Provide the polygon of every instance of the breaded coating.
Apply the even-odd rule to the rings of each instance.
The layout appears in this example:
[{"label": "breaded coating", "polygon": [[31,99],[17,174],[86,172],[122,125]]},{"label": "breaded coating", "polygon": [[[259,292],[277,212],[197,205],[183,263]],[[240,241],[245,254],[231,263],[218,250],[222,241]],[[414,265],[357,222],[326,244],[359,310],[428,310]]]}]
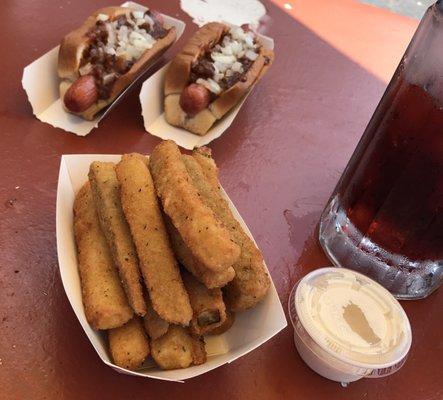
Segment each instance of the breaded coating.
[{"label": "breaded coating", "polygon": [[109,330],[108,335],[110,352],[114,363],[118,366],[131,370],[136,370],[140,368],[144,361],[148,356],[150,351],[148,339],[143,328],[143,326],[139,317],[135,317],[122,327]]},{"label": "breaded coating", "polygon": [[145,296],[145,299],[147,307],[147,311],[144,317],[143,317],[145,329],[150,339],[153,340],[158,338],[164,335],[168,330],[169,326],[168,322],[160,318],[153,308],[149,298],[149,296]]},{"label": "breaded coating", "polygon": [[[236,276],[224,289],[226,305],[231,311],[242,311],[253,307],[263,299],[267,293],[270,287],[270,279],[264,267],[263,258],[260,251],[256,248],[254,243],[252,241],[244,242],[242,249],[242,254],[239,261],[233,265],[236,272]],[[245,236],[250,240],[246,233]]]},{"label": "breaded coating", "polygon": [[149,165],[157,192],[161,200],[164,212],[171,218],[173,224],[179,232],[183,240],[197,260],[210,270],[218,271],[228,268],[238,259],[240,252],[239,246],[232,241],[229,232],[215,216],[213,212],[202,201],[198,192],[194,186],[183,162],[177,145],[172,141],[164,141],[155,147],[150,157]]},{"label": "breaded coating", "polygon": [[202,199],[205,203],[223,223],[226,228],[229,229],[232,239],[238,244],[241,249],[241,253],[240,257],[233,265],[235,272],[235,277],[225,288],[225,298],[227,307],[233,311],[241,311],[255,306],[266,294],[270,286],[270,279],[264,265],[264,261],[262,255],[252,240],[244,231],[233,215],[228,204],[221,194],[221,192],[208,182],[199,163],[191,156],[182,155],[182,158],[189,174]]},{"label": "breaded coating", "polygon": [[133,311],[129,305],[123,289],[106,240],[101,230],[95,207],[89,182],[87,182],[80,190],[76,196],[74,203],[74,230],[77,249],[79,270],[81,281],[82,297],[86,318],[90,325],[95,329],[109,329],[118,327],[123,325],[133,317]]},{"label": "breaded coating", "polygon": [[201,167],[204,174],[209,183],[216,189],[220,189],[220,184],[218,179],[218,175],[219,171],[217,166],[212,156],[212,150],[208,147],[205,146],[194,149],[192,153],[192,157],[198,162]]},{"label": "breaded coating", "polygon": [[89,173],[89,178],[96,207],[102,230],[105,235],[108,244],[110,248],[129,302],[136,314],[143,316],[146,312],[146,306],[144,301],[141,282],[141,278],[136,251],[132,239],[130,231],[123,212],[120,199],[119,186],[115,170],[115,164],[107,162],[96,162],[91,163]]},{"label": "breaded coating", "polygon": [[188,295],[183,284],[177,262],[174,256],[158,202],[152,178],[145,162],[140,159],[141,155],[127,155],[116,165],[116,172],[120,187],[121,204],[133,238],[139,259],[139,264],[149,295],[153,308],[162,319],[170,323],[187,326],[192,318],[192,310]]},{"label": "breaded coating", "polygon": [[191,336],[192,353],[193,359],[193,365],[200,365],[205,363],[207,359],[207,355],[205,346],[205,342],[203,337],[193,337]]},{"label": "breaded coating", "polygon": [[213,289],[209,289],[188,272],[184,270],[182,270],[183,281],[190,298],[191,304],[193,311],[193,316],[190,327],[190,331],[193,335],[200,336],[210,333],[222,325],[226,319],[226,310],[221,289],[219,288]]},{"label": "breaded coating", "polygon": [[193,255],[186,246],[178,232],[167,215],[164,215],[164,221],[170,237],[173,250],[179,262],[201,282],[208,288],[210,289],[223,287],[234,278],[235,274],[233,267],[229,267],[226,269],[218,272],[206,269]]},{"label": "breaded coating", "polygon": [[235,313],[227,309],[226,312],[226,318],[223,324],[222,324],[217,328],[216,328],[209,333],[211,335],[219,335],[224,333],[230,329],[233,325],[235,321]]},{"label": "breaded coating", "polygon": [[121,160],[124,160],[134,158],[138,159],[143,162],[147,167],[149,163],[149,158],[146,156],[142,154],[138,153],[129,153],[127,154],[123,154],[121,158]]},{"label": "breaded coating", "polygon": [[203,364],[206,360],[206,353],[203,338],[196,338],[191,336],[187,329],[177,325],[171,325],[169,328],[167,333],[158,339],[151,341],[151,354],[154,360],[160,368],[167,370],[173,369],[186,368],[192,365],[196,365]]}]

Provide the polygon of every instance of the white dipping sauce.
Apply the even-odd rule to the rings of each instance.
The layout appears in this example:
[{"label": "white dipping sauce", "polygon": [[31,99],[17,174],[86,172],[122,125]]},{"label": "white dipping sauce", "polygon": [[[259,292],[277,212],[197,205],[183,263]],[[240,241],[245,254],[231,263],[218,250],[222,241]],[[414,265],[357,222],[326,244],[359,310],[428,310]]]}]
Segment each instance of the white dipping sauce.
[{"label": "white dipping sauce", "polygon": [[292,321],[295,329],[294,336],[296,346],[303,360],[315,371],[326,378],[341,382],[352,382],[365,376],[380,377],[393,373],[402,366],[411,345],[411,331],[408,319],[401,306],[388,291],[372,280],[356,272],[342,268],[322,268],[314,271],[304,277],[296,286],[291,294],[289,308]]},{"label": "white dipping sauce", "polygon": [[180,0],[182,10],[188,14],[199,27],[209,22],[227,22],[231,24],[239,26],[243,24],[250,24],[257,28],[260,19],[266,14],[266,10],[263,4],[257,0]]}]

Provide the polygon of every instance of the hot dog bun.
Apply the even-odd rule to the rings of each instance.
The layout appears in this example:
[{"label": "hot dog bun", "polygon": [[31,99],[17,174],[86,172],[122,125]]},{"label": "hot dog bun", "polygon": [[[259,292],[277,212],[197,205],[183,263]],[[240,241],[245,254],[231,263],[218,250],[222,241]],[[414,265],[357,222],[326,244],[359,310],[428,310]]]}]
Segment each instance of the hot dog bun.
[{"label": "hot dog bun", "polygon": [[180,105],[180,96],[189,83],[192,64],[205,52],[221,41],[222,37],[229,32],[230,27],[221,23],[213,22],[205,25],[195,33],[181,51],[172,61],[166,73],[164,90],[165,98],[165,115],[167,122],[174,126],[178,126],[199,135],[204,135],[218,119],[220,119],[239,102],[257,80],[265,73],[272,63],[274,56],[273,52],[261,46],[258,50],[258,56],[244,75],[243,79],[237,82],[226,90],[221,92],[206,108],[194,115],[185,112]]},{"label": "hot dog bun", "polygon": [[165,95],[174,94],[180,94],[187,85],[191,69],[191,65],[200,55],[220,41],[221,37],[229,31],[229,27],[227,25],[215,22],[211,22],[198,29],[185,45],[180,53],[177,54],[171,62],[165,77]]},{"label": "hot dog bun", "polygon": [[[96,25],[98,14],[108,15],[110,20],[113,20],[119,16],[129,13],[134,10],[129,8],[117,7],[107,7],[99,10],[94,13],[77,29],[71,32],[64,37],[60,45],[58,61],[58,75],[62,79],[59,87],[61,100],[63,99],[68,89],[80,77],[79,70],[83,53],[89,44],[89,40],[87,36],[88,31]],[[64,104],[66,111],[79,115],[88,120],[92,120],[98,112],[114,101],[118,96],[137,76],[141,74],[146,66],[160,56],[172,45],[176,38],[176,32],[174,27],[166,27],[169,29],[166,35],[162,38],[157,39],[152,48],[145,51],[126,73],[117,78],[111,89],[109,97],[105,100],[99,100],[82,112],[74,112],[66,108]]]}]

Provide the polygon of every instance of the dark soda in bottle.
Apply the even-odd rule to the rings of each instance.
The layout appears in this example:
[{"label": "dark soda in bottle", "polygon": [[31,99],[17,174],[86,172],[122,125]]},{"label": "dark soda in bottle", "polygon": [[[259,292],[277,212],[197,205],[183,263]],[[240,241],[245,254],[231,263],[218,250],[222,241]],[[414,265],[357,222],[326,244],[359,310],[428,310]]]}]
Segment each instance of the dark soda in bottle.
[{"label": "dark soda in bottle", "polygon": [[378,281],[399,298],[409,299],[426,297],[441,284],[443,275],[443,50],[443,5],[438,2],[427,11],[402,60],[324,211],[320,223],[320,242],[331,259],[338,265],[360,271]]}]

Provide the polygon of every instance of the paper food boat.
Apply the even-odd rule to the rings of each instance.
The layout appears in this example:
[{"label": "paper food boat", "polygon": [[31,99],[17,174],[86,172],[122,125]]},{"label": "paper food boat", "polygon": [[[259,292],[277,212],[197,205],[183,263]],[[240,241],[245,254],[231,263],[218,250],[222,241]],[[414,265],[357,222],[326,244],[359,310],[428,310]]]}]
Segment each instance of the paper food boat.
[{"label": "paper food boat", "polygon": [[[155,58],[140,74],[110,105],[97,115],[95,119],[91,121],[87,121],[80,117],[67,112],[63,109],[62,102],[59,91],[59,84],[60,80],[57,73],[58,55],[59,45],[24,68],[22,79],[22,85],[27,95],[35,116],[40,120],[53,126],[75,134],[81,136],[87,135],[93,128],[97,127],[102,118],[111,111],[133,85],[142,78],[145,73],[156,64],[160,57]],[[166,25],[175,27],[177,36],[176,41],[180,38],[185,28],[185,23],[169,16],[163,14],[164,20]],[[129,1],[122,4],[121,7],[130,7],[137,10],[146,11],[147,8],[134,2]]]},{"label": "paper food boat", "polygon": [[[265,299],[253,309],[237,313],[235,322],[232,328],[224,334],[205,338],[207,345],[208,359],[205,364],[177,370],[163,371],[148,363],[144,369],[134,372],[117,366],[113,364],[108,351],[105,334],[92,330],[86,319],[82,301],[73,228],[73,204],[75,195],[87,179],[90,163],[94,161],[120,162],[120,155],[97,155],[63,155],[61,161],[57,193],[56,216],[56,227],[58,259],[61,277],[66,294],[77,317],[92,345],[103,362],[117,371],[129,375],[174,381],[182,381],[197,376],[233,361],[260,346],[287,326],[285,315],[273,282]],[[245,231],[252,237],[251,233],[227,195],[223,190],[223,194],[228,202],[236,218],[240,223]]]},{"label": "paper food boat", "polygon": [[[195,147],[199,147],[207,144],[220,136],[229,128],[244,102],[254,88],[255,84],[237,105],[232,109],[222,118],[216,122],[204,136],[200,136],[192,133],[182,128],[175,127],[167,123],[164,114],[164,81],[168,63],[144,82],[139,96],[141,105],[145,129],[149,133],[165,140],[170,139],[174,141],[183,148],[191,150]],[[273,39],[262,35],[258,35],[266,49],[272,50],[274,47]]]}]

